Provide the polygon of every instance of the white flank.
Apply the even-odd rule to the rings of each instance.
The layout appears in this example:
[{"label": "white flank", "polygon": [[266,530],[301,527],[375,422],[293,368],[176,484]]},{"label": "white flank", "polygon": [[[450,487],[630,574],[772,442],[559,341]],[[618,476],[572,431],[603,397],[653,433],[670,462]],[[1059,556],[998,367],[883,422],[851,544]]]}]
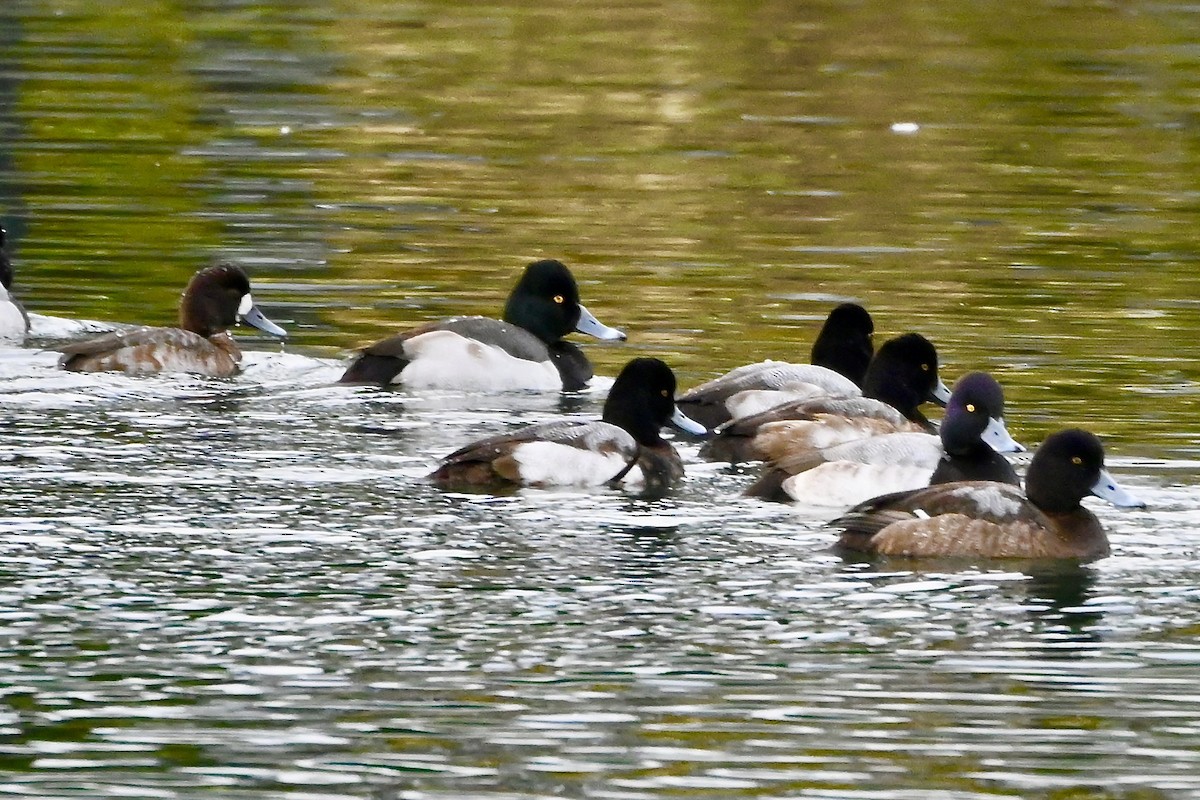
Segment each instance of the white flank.
[{"label": "white flank", "polygon": [[450,331],[438,330],[416,336],[405,343],[405,354],[411,361],[395,380],[413,388],[426,389],[456,389],[486,391],[527,390],[553,390],[562,388],[561,378],[552,361],[534,362],[512,357],[500,348],[490,346]]},{"label": "white flank", "polygon": [[859,396],[862,392],[854,383],[833,370],[810,364],[797,364],[770,360],[762,362],[740,366],[721,376],[689,390],[685,396],[694,397],[716,389],[725,391],[765,389],[784,390],[804,384],[817,386],[826,394],[834,396]]},{"label": "white flank", "polygon": [[963,487],[953,491],[953,496],[965,497],[972,501],[980,513],[993,515],[997,517],[1005,517],[1018,513],[1022,506],[1021,501],[1014,497],[1001,484],[996,485],[972,486]]},{"label": "white flank", "polygon": [[26,333],[26,320],[13,302],[7,289],[0,285],[0,340],[22,340]]},{"label": "white flank", "polygon": [[[19,341],[23,339],[26,333],[24,318],[14,304],[5,297],[0,298],[0,340],[10,340]],[[0,293],[6,294],[1,286]]]},{"label": "white flank", "polygon": [[621,480],[621,485],[626,487],[636,489],[645,485],[645,476],[640,466],[636,464]]},{"label": "white flank", "polygon": [[787,479],[782,483],[782,488],[795,502],[807,505],[840,506],[851,506],[890,492],[926,487],[932,474],[932,468],[898,465],[879,465],[842,461],[823,464]]},{"label": "white flank", "polygon": [[726,408],[735,420],[768,410],[784,403],[827,396],[827,392],[814,384],[795,384],[785,389],[751,389],[735,393],[725,401]]},{"label": "white flank", "polygon": [[699,388],[721,381],[740,380],[772,368],[793,366],[788,362],[768,359],[761,362],[747,364],[736,367],[719,377],[703,384]]},{"label": "white flank", "polygon": [[879,434],[884,426],[879,421],[859,419],[849,420],[833,417],[814,420],[788,420],[767,423],[759,427],[758,437],[764,441],[777,440],[782,443],[778,452],[771,455],[777,459],[796,448],[824,450],[833,446]]},{"label": "white flank", "polygon": [[802,384],[815,386],[832,396],[858,396],[862,393],[857,385],[837,372],[822,366],[807,364],[778,363],[764,362],[767,366],[760,373],[761,385],[767,388],[786,390]]},{"label": "white flank", "polygon": [[603,454],[574,446],[552,442],[539,441],[521,444],[514,449],[513,457],[519,465],[522,482],[531,485],[586,485],[591,486],[604,484],[618,474],[625,466],[625,460],[617,453]]},{"label": "white flank", "polygon": [[110,332],[116,329],[129,327],[101,321],[68,319],[32,313],[30,317],[31,334],[36,338],[51,339],[70,339]]},{"label": "white flank", "polygon": [[870,437],[830,447],[822,453],[832,461],[853,461],[867,464],[916,466],[933,471],[944,454],[939,438],[931,434],[916,432],[901,432]]}]

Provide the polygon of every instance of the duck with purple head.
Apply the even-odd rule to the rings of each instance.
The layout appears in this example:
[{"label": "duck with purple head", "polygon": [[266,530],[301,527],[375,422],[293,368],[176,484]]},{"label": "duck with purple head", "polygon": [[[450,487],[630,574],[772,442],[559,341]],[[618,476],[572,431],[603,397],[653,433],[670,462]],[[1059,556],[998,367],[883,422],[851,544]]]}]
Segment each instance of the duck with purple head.
[{"label": "duck with purple head", "polygon": [[956,383],[937,434],[911,431],[880,434],[822,448],[813,448],[802,441],[766,464],[762,476],[745,491],[745,495],[784,502],[847,507],[887,493],[958,480],[990,480],[1019,485],[1016,471],[1002,453],[1019,452],[1025,449],[1011,437],[1004,422],[1004,396],[1000,384],[988,373],[974,372],[962,376]]}]

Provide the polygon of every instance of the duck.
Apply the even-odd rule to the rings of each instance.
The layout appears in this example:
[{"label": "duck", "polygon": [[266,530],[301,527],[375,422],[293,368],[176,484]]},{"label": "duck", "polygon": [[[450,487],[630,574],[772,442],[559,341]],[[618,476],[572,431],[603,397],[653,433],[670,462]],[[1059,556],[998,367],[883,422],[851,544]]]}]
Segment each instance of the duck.
[{"label": "duck", "polygon": [[927,401],[944,407],[950,400],[950,391],[938,375],[938,357],[936,347],[920,333],[907,333],[888,340],[876,352],[867,370],[861,396],[833,394],[795,399],[769,405],[766,410],[733,419],[717,427],[716,432],[701,449],[700,455],[710,460],[737,463],[756,460],[769,461],[778,460],[797,447],[821,449],[840,443],[885,433],[909,431],[935,433],[937,428],[918,408]]},{"label": "duck", "polygon": [[149,375],[161,373],[190,373],[214,377],[229,377],[238,373],[241,354],[228,329],[241,321],[274,336],[286,337],[286,331],[265,317],[254,302],[248,277],[240,266],[225,263],[199,270],[190,279],[181,297],[178,327],[140,327],[111,333],[61,347],[60,368],[77,372],[122,372],[128,375]]},{"label": "duck", "polygon": [[29,318],[24,308],[11,293],[11,289],[14,275],[11,262],[6,249],[6,231],[0,226],[0,341],[22,343],[29,332]]},{"label": "duck", "polygon": [[858,303],[846,302],[838,305],[829,313],[812,346],[809,363],[832,369],[861,387],[874,352],[873,340],[874,322],[868,311]]},{"label": "duck", "polygon": [[1026,471],[1024,492],[1015,485],[991,481],[954,481],[919,489],[884,495],[864,502],[829,524],[841,532],[837,547],[843,551],[913,558],[959,557],[1094,560],[1110,554],[1109,542],[1099,519],[1080,503],[1084,497],[1095,495],[1120,508],[1145,508],[1145,503],[1119,485],[1105,467],[1103,446],[1097,435],[1080,428],[1066,428],[1047,437],[1034,453]]},{"label": "duck", "polygon": [[984,371],[964,374],[955,384],[937,435],[913,431],[880,434],[823,448],[798,447],[766,465],[762,476],[743,493],[751,497],[810,505],[850,506],[886,493],[960,480],[984,480],[1020,485],[1015,469],[1003,453],[1024,452],[1025,448],[1013,439],[1005,424],[1003,390],[997,380]]},{"label": "duck", "polygon": [[641,483],[646,489],[667,488],[684,478],[683,461],[673,446],[660,433],[667,423],[693,435],[703,435],[703,427],[683,414],[675,404],[676,377],[661,359],[641,356],[628,362],[616,377],[607,396],[600,420],[568,418],[529,425],[515,431],[475,441],[446,456],[429,477],[439,487],[588,486],[623,483]]},{"label": "duck", "polygon": [[789,401],[793,402],[821,397],[861,397],[861,389],[850,379],[825,366],[770,360],[760,362],[739,366],[720,376],[690,389],[679,398],[678,403],[687,415],[709,428],[715,429],[727,424],[733,419],[752,415]]},{"label": "duck", "polygon": [[810,365],[770,360],[740,366],[718,377],[690,389],[679,398],[679,404],[691,418],[712,429],[735,417],[748,415],[769,406],[791,400],[806,399],[817,396],[860,396],[866,371],[873,354],[873,320],[864,307],[854,303],[842,303],[829,313],[812,347]]},{"label": "duck", "polygon": [[1019,485],[1019,480],[1011,462],[1000,454],[1025,452],[1026,448],[1011,437],[1004,420],[1004,392],[998,381],[987,372],[972,372],[964,375],[956,382],[938,431],[939,444],[943,452],[930,478],[931,484],[968,480],[987,480]]},{"label": "duck", "polygon": [[604,325],[580,303],[578,287],[572,272],[560,261],[549,259],[529,263],[509,295],[500,320],[479,316],[463,316],[436,321],[381,340],[362,349],[342,375],[339,383],[386,385],[396,382],[412,389],[437,389],[487,391],[543,390],[579,391],[587,387],[594,374],[591,365],[580,348],[562,337],[575,330],[605,341],[626,340],[625,332]]}]

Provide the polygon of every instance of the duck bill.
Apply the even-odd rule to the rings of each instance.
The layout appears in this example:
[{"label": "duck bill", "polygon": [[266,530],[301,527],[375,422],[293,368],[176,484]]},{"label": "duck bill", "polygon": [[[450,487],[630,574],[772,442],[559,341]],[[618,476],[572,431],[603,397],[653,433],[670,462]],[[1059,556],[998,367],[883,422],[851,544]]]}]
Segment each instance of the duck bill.
[{"label": "duck bill", "polygon": [[943,408],[947,406],[951,396],[951,391],[942,380],[939,379],[936,385],[929,392],[928,400]]},{"label": "duck bill", "polygon": [[580,316],[575,329],[579,332],[590,335],[601,340],[623,340],[627,338],[625,333],[617,329],[609,327],[603,324],[583,306],[579,305]]},{"label": "duck bill", "polygon": [[981,436],[982,440],[998,453],[1026,452],[1026,448],[1012,438],[1007,430],[1002,417],[989,418],[988,423]]},{"label": "duck bill", "polygon": [[677,406],[668,422],[674,427],[686,433],[698,436],[703,436],[709,433],[708,429],[699,423],[685,415]]},{"label": "duck bill", "polygon": [[287,337],[286,331],[268,319],[254,304],[250,294],[246,294],[243,298],[239,310],[239,314],[243,322],[264,332],[279,337]]},{"label": "duck bill", "polygon": [[1122,508],[1146,508],[1146,504],[1138,498],[1120,486],[1106,469],[1101,469],[1099,479],[1091,488],[1092,494],[1105,500],[1115,506]]}]

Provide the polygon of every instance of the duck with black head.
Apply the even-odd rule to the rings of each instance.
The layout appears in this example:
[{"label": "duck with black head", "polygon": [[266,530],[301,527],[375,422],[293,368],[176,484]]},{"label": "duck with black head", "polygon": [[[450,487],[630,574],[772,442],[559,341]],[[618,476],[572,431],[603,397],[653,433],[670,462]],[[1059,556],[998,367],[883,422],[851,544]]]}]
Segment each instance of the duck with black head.
[{"label": "duck with black head", "polygon": [[19,343],[23,342],[29,331],[29,319],[25,310],[12,294],[12,287],[14,275],[11,262],[7,252],[6,231],[0,226],[0,341]]},{"label": "duck with black head", "polygon": [[476,441],[446,456],[430,478],[441,487],[563,486],[568,485],[593,486],[618,483],[640,484],[647,489],[667,488],[684,477],[683,461],[670,442],[663,438],[660,429],[669,424],[689,433],[702,436],[704,428],[685,416],[674,404],[675,376],[668,366],[657,358],[632,359],[620,372],[608,393],[601,420],[569,418],[526,426],[520,430]]},{"label": "duck with black head", "polygon": [[727,422],[733,417],[754,413],[746,408],[753,405],[754,411],[791,400],[806,399],[819,396],[859,396],[873,352],[873,320],[863,307],[854,303],[842,303],[830,312],[812,346],[810,365],[771,360],[740,366],[718,377],[690,389],[679,397],[680,407],[691,417],[711,428]]},{"label": "duck with black head", "polygon": [[181,298],[179,309],[179,327],[141,327],[126,331],[118,331],[61,347],[60,367],[71,371],[84,372],[114,371],[134,375],[181,372],[217,377],[230,377],[238,372],[241,352],[228,330],[241,321],[274,336],[285,337],[287,332],[265,317],[253,301],[248,276],[239,266],[222,264],[198,271],[190,280]]},{"label": "duck with black head", "polygon": [[867,371],[861,396],[826,396],[789,401],[769,406],[766,410],[734,419],[719,427],[715,435],[702,448],[701,455],[711,460],[738,462],[757,460],[779,460],[799,448],[820,449],[869,436],[902,431],[935,432],[936,428],[919,409],[924,402],[931,402],[945,407],[951,392],[938,376],[938,352],[929,340],[917,333],[908,333],[889,340],[876,352]]},{"label": "duck with black head", "polygon": [[457,317],[441,320],[383,339],[363,349],[339,379],[343,383],[387,385],[395,382],[414,389],[441,389],[477,391],[552,390],[575,391],[585,388],[593,376],[592,366],[580,348],[563,338],[574,330],[606,341],[625,340],[625,333],[604,325],[580,303],[578,285],[570,270],[558,260],[541,260],[528,265],[506,301],[502,321],[480,316]]},{"label": "duck with black head", "polygon": [[1025,449],[1011,437],[1004,422],[1004,396],[998,381],[985,372],[964,374],[956,383],[937,434],[912,431],[880,434],[822,448],[813,448],[802,442],[766,464],[762,476],[744,492],[748,496],[807,505],[847,507],[883,494],[957,480],[990,480],[1019,485],[1016,471],[1003,453],[1021,452]]},{"label": "duck with black head", "polygon": [[869,312],[857,303],[847,302],[838,305],[829,313],[812,347],[810,360],[811,364],[825,367],[835,371],[862,387],[869,364],[874,354],[873,336],[874,324]]},{"label": "duck with black head", "polygon": [[1105,467],[1103,446],[1097,436],[1079,428],[1069,428],[1049,436],[1036,451],[1026,471],[1025,492],[1010,484],[985,481],[959,481],[878,497],[857,506],[829,525],[841,531],[839,546],[842,550],[900,557],[962,557],[1091,560],[1109,555],[1109,542],[1099,519],[1081,504],[1082,499],[1092,494],[1122,508],[1145,508],[1145,504],[1119,485]]}]

